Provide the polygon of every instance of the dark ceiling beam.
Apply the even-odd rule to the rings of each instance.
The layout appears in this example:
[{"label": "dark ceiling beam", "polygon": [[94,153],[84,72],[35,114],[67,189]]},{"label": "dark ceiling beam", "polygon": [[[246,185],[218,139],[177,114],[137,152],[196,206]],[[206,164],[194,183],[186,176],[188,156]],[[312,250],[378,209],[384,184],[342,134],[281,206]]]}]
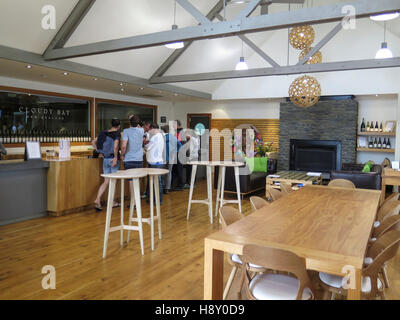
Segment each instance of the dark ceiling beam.
[{"label": "dark ceiling beam", "polygon": [[307,24],[317,24],[338,21],[342,20],[347,14],[341,11],[344,5],[352,5],[355,10],[355,17],[358,18],[368,17],[373,14],[380,14],[400,10],[400,0],[383,0],[377,1],[361,0],[354,2],[344,3],[342,2],[331,5],[281,12],[272,14],[247,17],[242,17],[243,12],[248,12],[251,7],[260,2],[255,0],[248,4],[247,9],[240,14],[240,19],[207,24],[148,34],[87,44],[65,48],[53,49],[43,56],[47,60],[52,60],[63,59],[136,49],[157,46],[178,41],[189,41],[205,39],[209,39],[263,31],[282,29]]},{"label": "dark ceiling beam", "polygon": [[44,53],[45,56],[51,50],[56,48],[60,48],[64,47],[64,46],[78,26],[95,2],[97,0],[79,0],[66,20],[62,26],[56,34],[48,46]]}]

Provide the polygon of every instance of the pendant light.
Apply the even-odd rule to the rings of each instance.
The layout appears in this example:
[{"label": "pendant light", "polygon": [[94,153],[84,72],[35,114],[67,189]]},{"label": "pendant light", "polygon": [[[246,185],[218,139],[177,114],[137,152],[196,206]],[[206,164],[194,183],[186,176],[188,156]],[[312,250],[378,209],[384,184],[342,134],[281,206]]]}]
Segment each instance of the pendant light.
[{"label": "pendant light", "polygon": [[392,13],[387,13],[375,15],[370,16],[370,19],[376,21],[387,21],[395,19],[399,17],[400,15],[400,13],[398,12],[390,12]]},{"label": "pendant light", "polygon": [[248,66],[246,62],[244,61],[243,46],[243,40],[242,43],[242,56],[241,56],[239,61],[236,65],[235,69],[238,70],[248,70]]},{"label": "pendant light", "polygon": [[[184,42],[180,41],[176,42],[165,44],[165,48],[166,47],[170,49],[180,49],[184,47]],[[176,24],[176,0],[174,2],[174,24],[172,26],[172,30],[174,30],[178,29],[178,26]]]},{"label": "pendant light", "polygon": [[375,58],[377,59],[381,59],[392,58],[393,56],[393,54],[391,50],[387,48],[386,35],[386,22],[384,22],[384,42],[382,42],[381,47],[376,54]]}]

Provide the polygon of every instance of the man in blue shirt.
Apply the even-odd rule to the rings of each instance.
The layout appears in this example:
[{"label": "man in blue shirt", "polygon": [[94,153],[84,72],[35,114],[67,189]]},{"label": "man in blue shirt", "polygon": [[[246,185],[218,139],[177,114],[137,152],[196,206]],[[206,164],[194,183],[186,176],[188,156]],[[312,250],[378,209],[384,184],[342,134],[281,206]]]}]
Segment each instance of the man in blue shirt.
[{"label": "man in blue shirt", "polygon": [[[129,117],[130,124],[130,128],[124,129],[121,141],[121,159],[124,163],[124,169],[126,170],[136,168],[143,168],[143,143],[144,129],[140,125],[140,121],[139,116],[133,115]],[[130,191],[132,190],[132,180],[128,179],[129,183]]]},{"label": "man in blue shirt", "polygon": [[171,188],[172,176],[172,172],[174,164],[177,163],[177,154],[182,146],[182,145],[177,139],[175,136],[169,133],[169,127],[170,126],[166,125],[162,127],[162,128],[165,134],[165,142],[166,146],[165,149],[166,165],[169,172],[167,176],[167,180],[165,184],[164,193],[168,194]]}]

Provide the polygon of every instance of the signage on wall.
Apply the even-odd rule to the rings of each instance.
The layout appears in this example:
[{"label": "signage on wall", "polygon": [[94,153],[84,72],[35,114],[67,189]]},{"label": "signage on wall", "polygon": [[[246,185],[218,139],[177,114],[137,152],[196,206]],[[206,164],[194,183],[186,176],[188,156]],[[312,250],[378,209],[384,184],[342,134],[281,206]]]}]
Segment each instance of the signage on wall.
[{"label": "signage on wall", "polygon": [[71,111],[66,109],[60,109],[54,110],[50,108],[36,107],[26,107],[20,106],[18,110],[21,112],[26,114],[26,118],[36,119],[63,120],[71,115]]},{"label": "signage on wall", "polygon": [[161,116],[161,123],[166,123],[167,121],[167,120],[166,116]]}]

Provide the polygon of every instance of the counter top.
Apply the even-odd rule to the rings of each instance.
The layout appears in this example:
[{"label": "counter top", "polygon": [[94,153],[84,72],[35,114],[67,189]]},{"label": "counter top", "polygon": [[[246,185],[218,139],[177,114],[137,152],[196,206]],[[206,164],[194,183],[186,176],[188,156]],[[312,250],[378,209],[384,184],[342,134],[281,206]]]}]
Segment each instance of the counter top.
[{"label": "counter top", "polygon": [[16,160],[1,160],[0,163],[0,172],[4,172],[24,170],[37,169],[48,168],[50,164],[46,161],[38,160],[25,161],[20,159]]}]

